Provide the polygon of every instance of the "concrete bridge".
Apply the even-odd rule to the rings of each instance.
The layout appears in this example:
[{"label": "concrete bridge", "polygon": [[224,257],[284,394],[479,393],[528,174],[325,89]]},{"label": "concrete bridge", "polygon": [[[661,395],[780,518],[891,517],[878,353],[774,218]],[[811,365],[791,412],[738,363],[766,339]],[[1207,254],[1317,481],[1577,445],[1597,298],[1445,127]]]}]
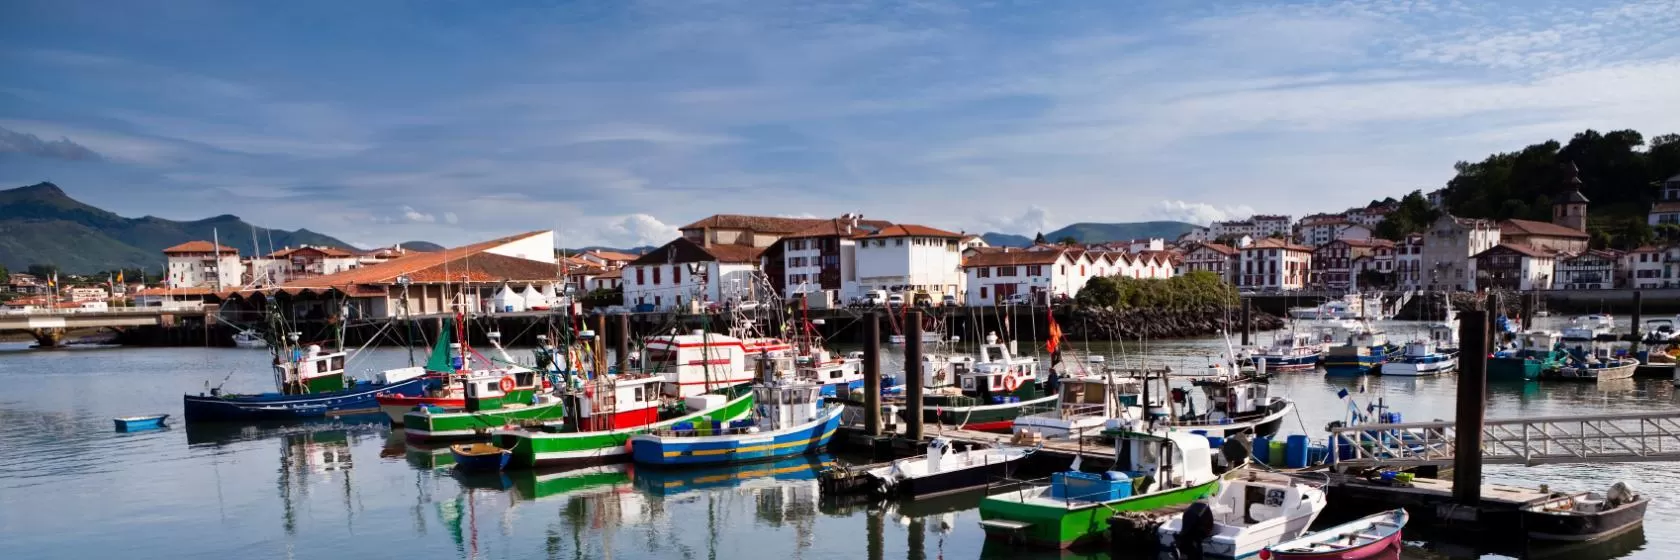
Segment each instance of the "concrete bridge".
[{"label": "concrete bridge", "polygon": [[165,325],[172,323],[177,315],[201,315],[203,310],[152,308],[119,308],[101,311],[77,310],[43,310],[0,313],[0,332],[21,331],[30,333],[41,347],[52,347],[61,343],[65,332],[72,329],[91,328],[120,328]]}]

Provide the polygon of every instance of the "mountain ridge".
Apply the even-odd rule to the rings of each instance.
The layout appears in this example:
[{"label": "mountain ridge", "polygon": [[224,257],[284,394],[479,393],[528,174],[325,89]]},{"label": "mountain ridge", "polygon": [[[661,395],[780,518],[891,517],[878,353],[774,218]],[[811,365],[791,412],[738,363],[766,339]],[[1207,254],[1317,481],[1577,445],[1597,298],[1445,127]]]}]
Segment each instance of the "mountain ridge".
[{"label": "mountain ridge", "polygon": [[[1070,237],[1080,243],[1095,243],[1159,237],[1170,241],[1200,226],[1186,222],[1170,221],[1146,221],[1110,223],[1082,222],[1070,224],[1059,229],[1043,233],[1045,240],[1052,243]],[[1032,245],[1033,237],[1006,233],[988,232],[980,236],[991,246],[1024,247]]]}]

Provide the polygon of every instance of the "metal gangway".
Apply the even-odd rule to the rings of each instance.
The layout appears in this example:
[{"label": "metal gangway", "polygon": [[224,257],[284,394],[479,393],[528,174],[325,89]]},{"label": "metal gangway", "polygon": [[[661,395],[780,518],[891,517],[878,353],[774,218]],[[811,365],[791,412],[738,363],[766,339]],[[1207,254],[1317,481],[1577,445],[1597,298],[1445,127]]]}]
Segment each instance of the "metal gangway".
[{"label": "metal gangway", "polygon": [[[1519,464],[1531,466],[1543,464],[1680,461],[1680,410],[1629,413],[1485,420],[1482,432],[1481,456],[1483,464]],[[1330,428],[1330,459],[1338,466],[1444,466],[1453,463],[1458,432],[1454,421],[1371,423]]]}]

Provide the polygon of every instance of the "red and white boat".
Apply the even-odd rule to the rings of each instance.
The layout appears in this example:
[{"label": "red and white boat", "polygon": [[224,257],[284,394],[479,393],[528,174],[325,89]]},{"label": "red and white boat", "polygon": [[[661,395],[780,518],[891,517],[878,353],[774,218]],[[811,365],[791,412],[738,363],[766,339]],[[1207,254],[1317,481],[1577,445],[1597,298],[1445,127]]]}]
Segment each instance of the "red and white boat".
[{"label": "red and white boat", "polygon": [[740,338],[724,334],[696,330],[687,334],[673,334],[647,338],[645,344],[646,356],[642,363],[644,372],[660,375],[666,382],[664,386],[667,395],[681,398],[709,393],[719,389],[753,382],[755,373],[752,361],[761,356],[784,356],[792,354],[793,346],[789,341],[776,338]]},{"label": "red and white boat", "polygon": [[1401,532],[1409,517],[1405,509],[1394,509],[1305,535],[1299,538],[1274,545],[1262,550],[1259,556],[1262,560],[1359,560],[1398,559],[1402,547]]}]

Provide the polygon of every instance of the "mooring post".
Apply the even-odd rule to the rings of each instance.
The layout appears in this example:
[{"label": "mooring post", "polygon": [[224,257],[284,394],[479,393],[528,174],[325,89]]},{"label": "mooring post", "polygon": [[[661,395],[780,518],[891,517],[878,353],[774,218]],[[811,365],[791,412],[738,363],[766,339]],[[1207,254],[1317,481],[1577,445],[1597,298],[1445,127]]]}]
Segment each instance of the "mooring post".
[{"label": "mooring post", "polygon": [[914,517],[909,521],[907,529],[907,560],[925,560],[927,556],[925,548],[926,532],[926,520],[921,517]]},{"label": "mooring post", "polygon": [[1242,298],[1241,322],[1241,344],[1244,348],[1250,345],[1250,339],[1252,315],[1252,299],[1248,297]]},{"label": "mooring post", "polygon": [[618,374],[627,374],[630,370],[629,361],[630,351],[630,325],[629,316],[623,312],[616,315],[618,331],[616,335],[616,345]]},{"label": "mooring post", "polygon": [[871,560],[882,560],[884,556],[884,524],[885,508],[875,511],[865,511],[866,523],[866,559]]},{"label": "mooring post", "polygon": [[880,325],[879,311],[870,310],[864,317],[864,330],[865,342],[863,359],[865,416],[865,433],[871,437],[878,437],[882,434],[881,425]]},{"label": "mooring post", "polygon": [[1462,315],[1460,321],[1461,345],[1456,407],[1453,492],[1455,501],[1465,506],[1478,506],[1481,498],[1482,464],[1481,450],[1485,413],[1485,399],[1487,387],[1487,358],[1490,346],[1489,311],[1471,310]]},{"label": "mooring post", "polygon": [[905,437],[912,442],[920,442],[923,431],[923,392],[921,367],[922,363],[922,315],[920,310],[909,310],[904,313],[905,333],[904,383],[906,390],[906,410],[904,415],[907,423]]},{"label": "mooring post", "polygon": [[1538,292],[1531,292],[1522,297],[1521,302],[1521,314],[1520,321],[1521,329],[1525,332],[1529,331],[1532,326],[1532,317],[1534,312],[1535,300],[1539,297]]},{"label": "mooring post", "polygon": [[596,316],[596,335],[593,342],[594,352],[596,357],[593,365],[597,376],[605,374],[608,368],[607,364],[605,340],[607,329],[607,317],[604,313]]},{"label": "mooring post", "polygon": [[1636,289],[1632,295],[1631,330],[1632,340],[1632,344],[1630,348],[1630,354],[1637,359],[1640,346],[1641,339],[1642,311],[1642,291]]}]

